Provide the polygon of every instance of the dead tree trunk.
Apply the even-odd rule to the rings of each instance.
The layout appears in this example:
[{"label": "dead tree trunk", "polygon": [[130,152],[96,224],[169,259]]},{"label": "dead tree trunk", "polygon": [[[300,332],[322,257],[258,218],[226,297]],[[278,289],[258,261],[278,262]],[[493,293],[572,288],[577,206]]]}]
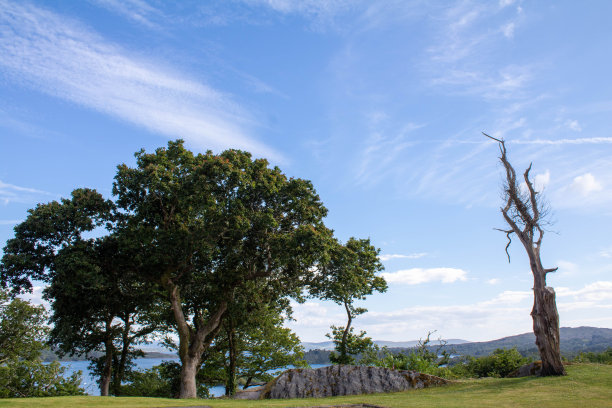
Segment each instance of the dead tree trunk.
[{"label": "dead tree trunk", "polygon": [[559,315],[557,311],[554,288],[546,286],[546,275],[557,270],[557,268],[545,269],[542,265],[540,257],[541,244],[544,233],[542,226],[543,218],[546,214],[543,203],[529,178],[531,164],[522,175],[528,191],[522,192],[517,181],[515,171],[507,159],[506,149],[504,141],[485,134],[484,135],[498,142],[501,153],[500,159],[506,172],[506,179],[504,189],[505,205],[501,210],[502,214],[510,229],[502,230],[508,237],[506,252],[510,261],[508,250],[511,242],[511,235],[515,234],[519,238],[527,253],[534,280],[534,305],[531,313],[533,321],[533,328],[542,363],[542,376],[565,375],[565,370],[561,361],[560,344]]}]

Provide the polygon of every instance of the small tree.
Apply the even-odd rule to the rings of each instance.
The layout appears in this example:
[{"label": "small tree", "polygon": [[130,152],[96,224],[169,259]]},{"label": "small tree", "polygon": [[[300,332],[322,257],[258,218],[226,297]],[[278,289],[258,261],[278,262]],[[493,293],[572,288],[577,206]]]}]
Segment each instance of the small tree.
[{"label": "small tree", "polygon": [[40,354],[43,348],[45,347],[44,342],[49,329],[44,325],[46,318],[46,313],[43,306],[35,306],[26,301],[16,298],[9,302],[9,297],[8,293],[4,291],[0,291],[0,365],[9,361],[22,359],[29,360],[36,359]]},{"label": "small tree", "polygon": [[57,361],[47,365],[41,361],[40,356],[48,330],[44,323],[46,319],[46,313],[43,306],[35,306],[26,301],[16,298],[11,300],[7,292],[0,290],[0,398],[34,397],[76,395],[82,395],[84,389],[80,388],[81,376],[81,371],[76,372],[68,378],[64,377],[65,369]]},{"label": "small tree", "polygon": [[498,142],[501,154],[500,160],[505,168],[506,178],[504,186],[504,196],[505,206],[501,208],[502,215],[511,229],[501,229],[507,236],[506,254],[510,263],[509,249],[512,234],[518,236],[526,251],[529,258],[531,270],[534,278],[534,305],[531,313],[533,320],[533,328],[542,363],[542,376],[565,375],[565,370],[561,361],[560,346],[559,317],[556,305],[554,288],[546,286],[546,275],[557,270],[558,268],[545,269],[542,265],[540,257],[541,244],[544,233],[543,226],[547,212],[542,200],[529,177],[531,163],[522,176],[526,186],[526,191],[521,189],[514,169],[507,159],[507,152],[504,140],[495,138],[483,133],[487,137]]},{"label": "small tree", "polygon": [[382,292],[386,291],[387,287],[386,281],[375,273],[384,269],[378,257],[380,250],[372,246],[369,239],[362,239],[350,238],[344,246],[338,243],[331,249],[330,261],[321,267],[321,272],[313,288],[313,293],[324,300],[331,300],[340,305],[344,306],[347,316],[347,325],[343,327],[332,326],[332,334],[327,336],[335,340],[337,355],[330,356],[332,362],[340,364],[351,364],[355,359],[349,356],[357,350],[366,349],[371,342],[363,332],[359,335],[353,334],[351,325],[354,318],[366,312],[365,308],[355,307],[354,301],[363,299],[375,291]]}]

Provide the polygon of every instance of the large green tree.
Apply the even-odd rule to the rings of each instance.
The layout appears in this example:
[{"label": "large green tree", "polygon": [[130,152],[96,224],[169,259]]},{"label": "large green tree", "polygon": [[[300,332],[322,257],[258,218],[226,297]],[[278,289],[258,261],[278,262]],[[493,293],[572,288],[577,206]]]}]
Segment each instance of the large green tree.
[{"label": "large green tree", "polygon": [[347,315],[347,324],[343,327],[332,326],[332,334],[328,336],[336,341],[336,354],[332,353],[330,359],[334,362],[340,364],[350,364],[355,361],[351,354],[356,354],[371,345],[371,341],[363,332],[359,335],[354,334],[351,326],[354,318],[359,315],[365,313],[367,309],[355,306],[354,301],[363,299],[374,292],[384,292],[387,288],[386,280],[375,274],[384,269],[378,257],[380,250],[371,244],[370,239],[357,239],[352,237],[344,245],[337,243],[332,247],[331,254],[328,262],[321,265],[321,271],[316,280],[312,290],[313,294],[324,300],[330,300],[344,307]]},{"label": "large green tree", "polygon": [[196,397],[196,375],[202,362],[202,356],[219,332],[233,292],[240,289],[244,282],[255,281],[285,296],[298,295],[312,274],[313,266],[329,241],[330,233],[321,222],[327,212],[309,181],[285,176],[278,168],[270,168],[266,160],[253,160],[247,152],[229,150],[217,155],[210,152],[196,155],[184,148],[182,141],[175,141],[149,155],[143,151],[136,154],[137,164],[134,168],[124,165],[119,166],[113,190],[129,221],[123,233],[140,243],[146,264],[143,277],[162,286],[166,292],[179,340],[179,356],[181,361],[180,398]]},{"label": "large green tree", "polygon": [[[148,325],[143,327],[135,323],[142,323],[143,311],[149,311],[152,297],[138,277],[138,260],[128,242],[121,242],[113,232],[120,220],[113,202],[103,198],[96,190],[78,189],[73,191],[71,198],[39,205],[30,210],[27,219],[15,227],[15,237],[7,242],[0,267],[0,281],[15,293],[32,291],[32,280],[43,281],[49,285],[44,292],[44,298],[52,304],[52,328],[50,340],[63,353],[88,353],[92,351],[102,351],[105,355],[100,381],[101,395],[108,395],[112,372],[112,361],[118,349],[120,356],[115,374],[116,382],[120,383],[131,345],[153,330],[154,326]],[[95,239],[90,235],[103,235]]]}]

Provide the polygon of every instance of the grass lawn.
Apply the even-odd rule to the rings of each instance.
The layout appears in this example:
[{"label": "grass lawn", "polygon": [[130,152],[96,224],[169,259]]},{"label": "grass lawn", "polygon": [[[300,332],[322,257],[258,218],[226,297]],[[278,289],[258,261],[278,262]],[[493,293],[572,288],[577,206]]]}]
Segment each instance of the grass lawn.
[{"label": "grass lawn", "polygon": [[376,394],[318,399],[246,401],[239,401],[218,399],[210,400],[183,400],[152,398],[124,397],[61,397],[18,399],[0,399],[0,407],[34,407],[38,408],[57,407],[159,407],[208,405],[214,407],[301,407],[323,405],[369,403],[387,407],[560,407],[612,407],[612,365],[584,364],[576,364],[567,367],[568,376],[542,378],[532,377],[513,379],[488,379],[461,380],[449,386],[387,394]]}]

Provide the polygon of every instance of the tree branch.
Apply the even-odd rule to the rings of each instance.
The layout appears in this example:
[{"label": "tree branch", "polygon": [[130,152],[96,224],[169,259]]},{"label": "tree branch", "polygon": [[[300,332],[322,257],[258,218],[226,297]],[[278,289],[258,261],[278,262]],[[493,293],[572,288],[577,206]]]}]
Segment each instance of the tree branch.
[{"label": "tree branch", "polygon": [[494,228],[494,229],[505,233],[508,239],[508,242],[505,248],[505,251],[507,255],[509,263],[510,263],[510,256],[508,251],[509,247],[511,244],[511,234],[514,233],[514,230],[505,230],[497,228]]}]

